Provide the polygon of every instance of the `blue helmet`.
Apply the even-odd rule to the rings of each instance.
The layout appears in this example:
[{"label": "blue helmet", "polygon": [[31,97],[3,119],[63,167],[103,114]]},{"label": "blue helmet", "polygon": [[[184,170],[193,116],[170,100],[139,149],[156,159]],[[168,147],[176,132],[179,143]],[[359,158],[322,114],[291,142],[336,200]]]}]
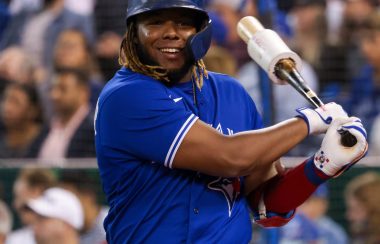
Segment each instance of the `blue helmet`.
[{"label": "blue helmet", "polygon": [[194,11],[198,13],[204,18],[203,23],[205,23],[201,30],[187,40],[187,47],[194,61],[201,59],[207,52],[211,44],[212,35],[211,26],[211,20],[207,12],[203,7],[203,0],[128,0],[128,6],[127,10],[126,23],[128,24],[133,17],[143,13],[159,10],[175,8],[180,8],[189,9]]}]

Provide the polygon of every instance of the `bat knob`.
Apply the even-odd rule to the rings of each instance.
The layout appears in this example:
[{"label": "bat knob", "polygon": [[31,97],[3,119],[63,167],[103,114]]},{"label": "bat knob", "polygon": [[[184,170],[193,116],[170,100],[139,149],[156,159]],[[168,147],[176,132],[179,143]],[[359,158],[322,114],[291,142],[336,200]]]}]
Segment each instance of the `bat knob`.
[{"label": "bat knob", "polygon": [[341,137],[341,144],[346,147],[353,147],[357,142],[357,141],[356,137],[351,134],[347,131],[342,131],[341,133],[340,131]]}]

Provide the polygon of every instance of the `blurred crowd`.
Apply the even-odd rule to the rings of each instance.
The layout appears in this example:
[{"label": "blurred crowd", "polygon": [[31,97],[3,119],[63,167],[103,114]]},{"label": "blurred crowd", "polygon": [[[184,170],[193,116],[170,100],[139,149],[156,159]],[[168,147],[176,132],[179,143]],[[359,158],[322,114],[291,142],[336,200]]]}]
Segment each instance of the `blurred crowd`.
[{"label": "blurred crowd", "polygon": [[[58,173],[50,169],[34,168],[30,168],[20,170],[13,185],[12,206],[16,214],[14,219],[9,207],[4,202],[0,200],[0,244],[79,244],[105,244],[105,232],[103,226],[104,219],[108,212],[108,206],[104,206],[99,198],[101,189],[98,178],[97,173],[86,172],[79,170],[72,169],[63,170]],[[19,225],[13,225],[13,219],[18,220]]]},{"label": "blurred crowd", "polygon": [[[54,159],[94,157],[93,117],[98,95],[105,84],[120,67],[118,60],[120,43],[125,32],[125,14],[127,1],[117,0],[0,0],[0,124],[0,158],[38,158],[40,163],[54,164]],[[369,153],[380,156],[380,52],[377,48],[380,44],[380,1],[370,0],[294,0],[290,1],[268,0],[207,0],[206,4],[211,16],[214,31],[212,45],[204,61],[209,70],[230,74],[238,79],[254,99],[263,117],[265,126],[295,116],[295,108],[310,105],[289,86],[272,85],[266,73],[248,56],[246,45],[237,34],[236,25],[243,16],[256,16],[266,28],[274,29],[290,47],[303,58],[301,74],[309,85],[321,96],[324,102],[334,101],[340,103],[350,115],[355,115],[361,118],[369,133],[370,148]],[[321,141],[319,137],[308,139],[290,152],[288,156],[310,156]]]},{"label": "blurred crowd", "polygon": [[[76,169],[64,169],[58,170],[43,168],[25,168],[18,171],[12,187],[11,201],[8,205],[4,200],[0,185],[0,244],[106,244],[103,222],[108,212],[108,206],[104,205],[97,171],[87,171]],[[255,224],[251,244],[279,244],[296,243],[357,244],[366,243],[373,244],[380,243],[380,234],[379,230],[380,222],[380,195],[375,193],[380,192],[380,172],[371,170],[356,174],[348,178],[347,184],[340,190],[341,204],[338,211],[344,211],[346,226],[337,222],[328,215],[330,198],[330,185],[326,183],[320,186],[310,198],[299,207],[293,220],[283,227],[262,229]]]},{"label": "blurred crowd", "polygon": [[[33,158],[43,165],[53,165],[63,158],[95,158],[93,121],[97,98],[102,88],[120,67],[118,61],[119,49],[125,30],[126,0],[0,0],[0,159],[23,158]],[[213,36],[212,45],[204,60],[207,68],[212,71],[226,73],[237,78],[252,97],[263,117],[264,125],[270,125],[295,115],[295,107],[310,106],[292,87],[273,85],[267,75],[248,55],[246,45],[237,34],[236,27],[239,20],[248,15],[257,17],[265,27],[275,30],[293,51],[298,53],[303,59],[301,74],[309,85],[319,94],[324,102],[334,101],[340,103],[350,115],[355,115],[361,118],[369,134],[369,155],[380,156],[380,0],[207,0],[207,7],[212,18]],[[108,208],[98,203],[92,181],[80,173],[72,171],[56,175],[51,170],[23,169],[14,184],[13,206],[21,223],[21,228],[11,232],[13,224],[9,206],[0,201],[0,243],[105,243],[102,222]],[[379,243],[380,209],[379,201],[373,193],[380,191],[380,175],[369,173],[355,178],[347,187],[345,194],[349,235],[339,226],[326,216],[328,190],[322,189],[301,207],[295,220],[285,229],[266,235],[283,243],[305,240],[309,243],[323,239],[333,240],[337,243],[347,243],[348,239],[358,243]],[[320,144],[321,138],[315,137],[306,140],[290,152],[288,156],[310,156]],[[308,231],[300,231],[299,226],[308,226]],[[269,243],[264,231],[261,239]]]}]

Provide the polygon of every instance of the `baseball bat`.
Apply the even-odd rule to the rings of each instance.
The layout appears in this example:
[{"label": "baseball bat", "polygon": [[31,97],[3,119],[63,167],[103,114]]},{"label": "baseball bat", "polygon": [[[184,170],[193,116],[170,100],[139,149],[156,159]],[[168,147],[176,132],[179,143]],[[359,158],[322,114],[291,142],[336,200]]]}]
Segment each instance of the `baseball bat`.
[{"label": "baseball bat", "polygon": [[[314,91],[306,83],[298,71],[301,66],[301,60],[299,56],[288,48],[286,44],[282,40],[273,30],[265,29],[257,19],[251,16],[248,16],[241,19],[238,24],[237,29],[239,36],[247,43],[248,52],[255,62],[266,71],[273,82],[277,84],[283,84],[288,83],[310,103],[316,108],[322,107],[324,104]],[[357,141],[355,137],[347,131],[341,131],[341,144],[347,147],[351,147],[355,145]]]}]

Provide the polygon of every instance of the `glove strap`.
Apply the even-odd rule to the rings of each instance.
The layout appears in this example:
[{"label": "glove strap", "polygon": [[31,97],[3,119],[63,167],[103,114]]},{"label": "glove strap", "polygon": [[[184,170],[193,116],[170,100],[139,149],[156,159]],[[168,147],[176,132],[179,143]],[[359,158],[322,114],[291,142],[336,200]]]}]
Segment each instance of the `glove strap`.
[{"label": "glove strap", "polygon": [[311,157],[306,161],[306,164],[304,170],[306,176],[310,182],[317,186],[323,183],[331,177],[327,175],[317,168],[314,163],[314,157],[315,156]]}]

